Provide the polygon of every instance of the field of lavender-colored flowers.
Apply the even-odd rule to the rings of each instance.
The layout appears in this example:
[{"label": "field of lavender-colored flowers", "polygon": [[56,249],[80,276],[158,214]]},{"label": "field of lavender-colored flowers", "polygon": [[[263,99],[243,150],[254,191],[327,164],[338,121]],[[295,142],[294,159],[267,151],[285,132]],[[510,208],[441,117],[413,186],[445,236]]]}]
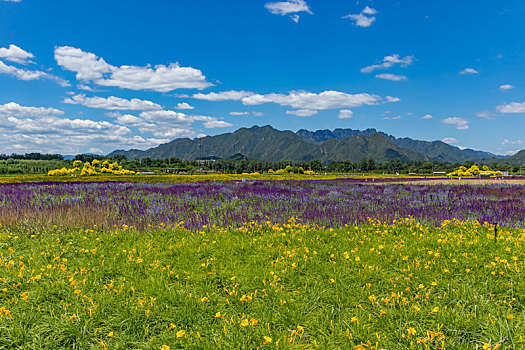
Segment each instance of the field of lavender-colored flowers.
[{"label": "field of lavender-colored flowers", "polygon": [[34,227],[56,225],[63,227],[111,227],[115,225],[129,225],[142,229],[150,226],[182,224],[186,229],[197,230],[205,226],[236,227],[248,222],[262,222],[285,223],[293,216],[305,223],[329,227],[340,227],[347,224],[362,223],[371,218],[389,222],[393,220],[411,216],[425,224],[438,224],[447,219],[474,220],[499,224],[505,226],[523,226],[525,222],[525,185],[418,185],[387,183],[379,185],[370,185],[354,179],[324,181],[257,181],[252,183],[232,182],[167,183],[26,183],[0,185],[0,223],[7,226],[19,226]]}]

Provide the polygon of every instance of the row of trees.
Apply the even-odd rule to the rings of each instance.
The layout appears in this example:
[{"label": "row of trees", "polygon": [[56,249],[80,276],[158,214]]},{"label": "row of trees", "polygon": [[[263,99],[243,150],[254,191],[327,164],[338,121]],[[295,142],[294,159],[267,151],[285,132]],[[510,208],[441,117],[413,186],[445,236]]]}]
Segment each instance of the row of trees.
[{"label": "row of trees", "polygon": [[[360,173],[396,173],[405,174],[409,173],[428,174],[436,171],[449,173],[463,166],[468,169],[475,165],[483,166],[474,162],[457,163],[412,161],[403,162],[398,158],[378,164],[373,158],[365,158],[358,162],[346,161],[332,162],[325,166],[319,159],[308,161],[279,161],[275,162],[252,160],[221,159],[215,160],[197,160],[185,161],[177,158],[157,159],[146,158],[141,160],[135,159],[128,159],[124,156],[118,155],[111,157],[107,157],[92,155],[78,155],[72,160],[64,160],[58,155],[49,155],[34,153],[10,156],[6,158],[0,155],[0,174],[15,173],[45,173],[53,169],[70,168],[75,160],[83,163],[91,162],[95,159],[116,161],[126,169],[142,172],[150,171],[176,173],[182,172],[187,173],[207,172],[240,173],[266,172],[270,169],[285,169],[288,165],[297,171],[300,167],[306,171],[311,170],[317,172]],[[500,163],[491,165],[497,170],[518,173],[521,165],[516,164]]]}]

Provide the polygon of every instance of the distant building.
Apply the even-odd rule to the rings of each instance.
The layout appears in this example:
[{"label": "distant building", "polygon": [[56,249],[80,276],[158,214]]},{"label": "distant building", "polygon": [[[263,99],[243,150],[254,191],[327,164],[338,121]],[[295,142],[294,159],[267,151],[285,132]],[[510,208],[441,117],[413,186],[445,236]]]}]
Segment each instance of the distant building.
[{"label": "distant building", "polygon": [[440,176],[444,177],[446,176],[446,172],[442,172],[434,171],[433,174],[433,176]]},{"label": "distant building", "polygon": [[480,179],[490,179],[492,175],[491,173],[480,173],[479,176]]}]

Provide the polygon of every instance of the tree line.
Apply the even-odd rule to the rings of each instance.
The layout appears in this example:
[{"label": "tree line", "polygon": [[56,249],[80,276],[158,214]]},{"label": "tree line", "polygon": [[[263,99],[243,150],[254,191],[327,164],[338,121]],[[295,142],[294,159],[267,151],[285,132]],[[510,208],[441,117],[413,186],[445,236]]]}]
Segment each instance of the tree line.
[{"label": "tree line", "polygon": [[[177,158],[155,159],[148,158],[140,159],[128,159],[122,155],[117,155],[110,157],[88,154],[80,154],[66,161],[63,156],[56,154],[27,153],[27,154],[0,155],[0,174],[41,174],[46,173],[50,170],[66,167],[70,167],[73,161],[91,162],[95,159],[116,161],[127,169],[142,172],[150,171],[164,173],[184,173],[188,174],[203,173],[251,173],[256,172],[263,173],[272,170],[284,169],[288,166],[295,172],[311,170],[316,172],[339,173],[369,173],[430,174],[434,172],[451,172],[462,166],[469,168],[473,165],[484,165],[484,164],[471,161],[462,164],[458,163],[419,161],[408,161],[404,162],[397,158],[381,163],[376,162],[373,158],[363,158],[359,162],[345,161],[335,161],[325,165],[318,159],[306,161],[267,161],[240,159],[192,160],[182,160]],[[497,164],[492,164],[492,167],[498,170],[513,173],[520,171],[520,165],[502,162]]]}]

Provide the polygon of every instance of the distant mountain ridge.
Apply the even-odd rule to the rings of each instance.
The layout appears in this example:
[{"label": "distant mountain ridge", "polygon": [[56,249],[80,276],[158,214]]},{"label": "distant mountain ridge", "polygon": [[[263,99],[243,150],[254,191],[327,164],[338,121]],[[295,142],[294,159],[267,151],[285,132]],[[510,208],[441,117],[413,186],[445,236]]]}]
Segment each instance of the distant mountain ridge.
[{"label": "distant mountain ridge", "polygon": [[396,138],[392,136],[374,129],[358,130],[349,129],[319,130],[314,132],[303,129],[296,132],[307,141],[316,142],[323,142],[332,139],[341,139],[361,135],[370,136],[377,133],[387,138],[400,147],[423,154],[430,158],[431,160],[454,163],[463,163],[466,161],[472,161],[493,158],[502,158],[492,153],[467,149],[461,149],[455,146],[450,145],[442,141],[425,141],[415,140],[408,138]]},{"label": "distant mountain ridge", "polygon": [[180,138],[144,151],[135,149],[129,150],[118,150],[111,152],[108,156],[119,155],[124,155],[131,159],[139,159],[150,158],[154,159],[171,158],[179,158],[184,160],[207,159],[254,159],[268,161],[288,160],[292,161],[320,159],[324,163],[347,160],[357,162],[364,158],[372,158],[377,162],[384,162],[398,157],[403,161],[444,161],[453,163],[501,157],[491,153],[466,149],[462,150],[457,147],[449,145],[441,141],[421,141],[408,138],[396,138],[385,133],[372,129],[361,130],[343,129],[310,131],[302,129],[295,133],[291,131],[281,131],[269,126],[254,126],[250,128],[241,128],[233,132],[214,136],[208,136],[196,139]]}]

